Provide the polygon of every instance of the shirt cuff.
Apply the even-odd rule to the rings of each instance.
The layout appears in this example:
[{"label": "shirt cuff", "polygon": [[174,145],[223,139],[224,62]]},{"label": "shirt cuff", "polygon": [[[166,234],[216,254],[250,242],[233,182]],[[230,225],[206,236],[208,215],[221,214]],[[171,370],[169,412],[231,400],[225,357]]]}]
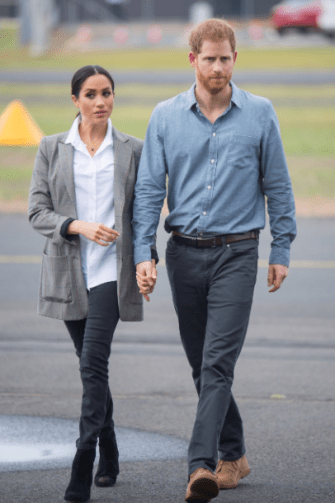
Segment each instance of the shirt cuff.
[{"label": "shirt cuff", "polygon": [[156,263],[156,265],[158,264],[159,260],[159,259],[158,255],[157,250],[152,248],[151,251],[151,259],[154,259]]},{"label": "shirt cuff", "polygon": [[142,247],[140,248],[142,249],[137,250],[135,249],[134,259],[135,265],[145,261],[151,261],[151,248],[146,246]]},{"label": "shirt cuff", "polygon": [[290,257],[290,250],[288,249],[273,247],[271,251],[269,262],[269,264],[278,264],[283,265],[287,267],[289,267]]},{"label": "shirt cuff", "polygon": [[67,218],[63,223],[60,230],[60,235],[65,239],[66,239],[72,238],[72,235],[67,235],[67,231],[68,227],[75,219],[71,218]]}]

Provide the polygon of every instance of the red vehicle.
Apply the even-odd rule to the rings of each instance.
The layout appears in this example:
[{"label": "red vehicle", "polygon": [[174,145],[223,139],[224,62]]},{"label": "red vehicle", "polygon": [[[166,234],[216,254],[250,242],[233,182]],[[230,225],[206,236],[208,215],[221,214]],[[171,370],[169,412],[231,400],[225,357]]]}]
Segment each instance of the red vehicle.
[{"label": "red vehicle", "polygon": [[273,24],[277,31],[282,35],[288,28],[297,28],[302,31],[306,31],[311,28],[315,29],[319,29],[318,20],[322,13],[322,1],[318,0],[284,0],[272,8],[272,18]]}]

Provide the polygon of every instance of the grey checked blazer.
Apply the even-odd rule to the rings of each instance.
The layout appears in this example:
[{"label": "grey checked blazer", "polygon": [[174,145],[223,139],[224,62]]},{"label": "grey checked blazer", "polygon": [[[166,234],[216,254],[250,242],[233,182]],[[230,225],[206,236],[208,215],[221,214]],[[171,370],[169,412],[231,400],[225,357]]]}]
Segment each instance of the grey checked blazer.
[{"label": "grey checked blazer", "polygon": [[[60,233],[62,225],[68,218],[77,219],[75,192],[73,170],[73,145],[64,143],[69,132],[65,132],[43,138],[38,149],[33,172],[29,196],[28,216],[33,228],[47,238],[43,253],[42,266],[37,313],[44,316],[66,320],[74,320],[86,318],[88,311],[88,296],[81,264],[80,243],[79,236],[73,236],[65,240]],[[143,141],[120,132],[113,127],[112,131],[115,158],[114,183],[115,228],[120,234],[116,242],[118,294],[120,317],[122,321],[139,321],[143,319],[142,297],[138,290],[136,281],[132,239],[132,229],[131,225],[135,182],[142,149]]]}]

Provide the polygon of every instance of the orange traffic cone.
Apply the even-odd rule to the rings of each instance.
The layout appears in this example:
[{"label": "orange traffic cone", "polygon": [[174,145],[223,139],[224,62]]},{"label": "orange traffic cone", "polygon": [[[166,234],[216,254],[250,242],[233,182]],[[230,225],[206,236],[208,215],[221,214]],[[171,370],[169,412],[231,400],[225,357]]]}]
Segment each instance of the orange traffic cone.
[{"label": "orange traffic cone", "polygon": [[15,100],[10,103],[0,117],[0,146],[34,146],[38,145],[43,136],[44,136],[28,112],[19,100]]}]

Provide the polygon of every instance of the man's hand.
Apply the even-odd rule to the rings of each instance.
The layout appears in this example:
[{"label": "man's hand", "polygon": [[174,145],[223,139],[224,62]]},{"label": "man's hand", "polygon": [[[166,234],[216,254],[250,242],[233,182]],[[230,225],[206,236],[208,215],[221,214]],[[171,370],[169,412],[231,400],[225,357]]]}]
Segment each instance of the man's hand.
[{"label": "man's hand", "polygon": [[287,276],[288,274],[288,267],[278,264],[271,264],[269,265],[268,274],[268,287],[272,287],[272,289],[268,291],[270,292],[268,293],[274,292],[279,289],[282,283]]},{"label": "man's hand", "polygon": [[156,264],[154,258],[150,261],[146,261],[138,263],[136,267],[136,277],[139,288],[140,293],[142,294],[146,301],[150,302],[149,294],[153,292],[156,282],[157,277],[157,273]]},{"label": "man's hand", "polygon": [[68,234],[80,234],[92,241],[102,246],[107,246],[111,243],[115,241],[119,235],[119,233],[113,229],[112,229],[101,223],[89,222],[75,220],[69,224],[67,231]]}]

